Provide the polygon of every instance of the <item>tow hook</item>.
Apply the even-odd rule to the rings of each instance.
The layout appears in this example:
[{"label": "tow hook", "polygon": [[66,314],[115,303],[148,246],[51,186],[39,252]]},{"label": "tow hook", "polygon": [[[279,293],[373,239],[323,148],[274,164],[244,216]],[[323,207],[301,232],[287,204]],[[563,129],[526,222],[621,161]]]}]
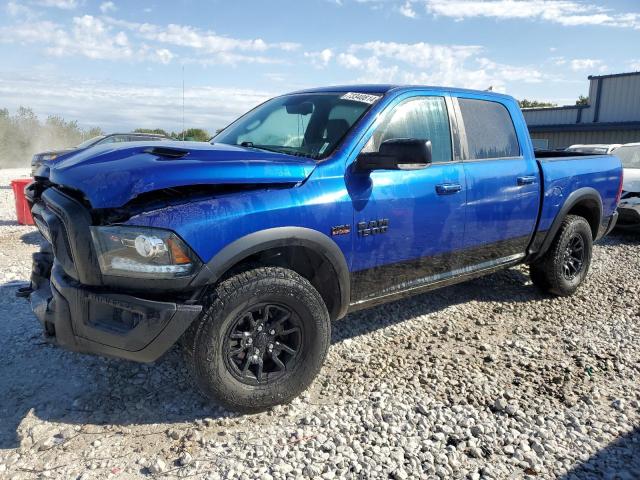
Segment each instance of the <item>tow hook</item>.
[{"label": "tow hook", "polygon": [[27,286],[21,287],[16,291],[16,297],[21,298],[27,298],[32,294],[34,290],[31,285]]}]

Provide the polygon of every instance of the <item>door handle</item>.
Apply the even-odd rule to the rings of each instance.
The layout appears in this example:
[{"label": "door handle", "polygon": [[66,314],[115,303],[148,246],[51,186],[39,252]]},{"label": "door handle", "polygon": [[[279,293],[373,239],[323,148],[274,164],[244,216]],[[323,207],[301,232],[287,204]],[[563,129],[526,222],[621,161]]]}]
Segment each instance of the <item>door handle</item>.
[{"label": "door handle", "polygon": [[526,185],[534,184],[536,180],[536,176],[520,176],[522,177],[517,177],[517,185],[521,186]]},{"label": "door handle", "polygon": [[456,193],[461,191],[463,187],[459,184],[440,184],[435,186],[437,194],[442,195],[446,195]]}]

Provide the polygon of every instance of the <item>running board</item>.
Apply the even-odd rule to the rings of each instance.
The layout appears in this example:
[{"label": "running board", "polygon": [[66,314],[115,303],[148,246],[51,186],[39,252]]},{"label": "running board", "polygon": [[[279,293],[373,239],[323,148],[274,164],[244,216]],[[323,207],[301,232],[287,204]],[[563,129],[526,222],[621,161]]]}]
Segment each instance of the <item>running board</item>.
[{"label": "running board", "polygon": [[516,254],[507,257],[485,262],[475,265],[454,270],[445,273],[422,278],[407,282],[403,285],[411,284],[408,287],[400,286],[398,290],[393,291],[371,298],[364,299],[351,303],[349,307],[349,312],[352,312],[410,296],[466,281],[492,273],[519,264],[525,258],[525,254]]}]

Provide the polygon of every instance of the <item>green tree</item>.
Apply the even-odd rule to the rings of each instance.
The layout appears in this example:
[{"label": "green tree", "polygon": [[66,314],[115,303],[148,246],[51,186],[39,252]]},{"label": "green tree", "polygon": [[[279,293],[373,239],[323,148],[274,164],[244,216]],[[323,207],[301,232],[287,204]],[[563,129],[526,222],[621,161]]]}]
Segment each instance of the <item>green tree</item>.
[{"label": "green tree", "polygon": [[168,132],[162,129],[158,128],[152,129],[142,128],[138,128],[134,130],[134,133],[143,133],[154,134],[163,135],[167,137],[171,136]]},{"label": "green tree", "polygon": [[576,106],[588,106],[589,104],[589,97],[586,97],[582,95],[581,94],[576,102]]},{"label": "green tree", "polygon": [[177,134],[177,139],[183,139],[187,141],[196,141],[207,142],[212,137],[206,130],[197,128],[191,128]]},{"label": "green tree", "polygon": [[557,106],[557,104],[549,102],[540,101],[534,100],[523,99],[518,101],[520,108],[534,108],[549,107],[553,107]]}]

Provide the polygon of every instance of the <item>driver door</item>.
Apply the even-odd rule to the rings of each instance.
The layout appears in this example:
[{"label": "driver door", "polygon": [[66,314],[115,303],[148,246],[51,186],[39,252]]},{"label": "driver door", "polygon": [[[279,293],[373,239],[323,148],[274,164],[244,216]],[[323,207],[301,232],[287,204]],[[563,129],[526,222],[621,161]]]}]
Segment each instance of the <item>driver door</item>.
[{"label": "driver door", "polygon": [[354,223],[356,230],[354,237],[352,272],[352,303],[357,304],[415,289],[443,278],[460,266],[456,253],[461,247],[464,237],[466,190],[464,170],[455,157],[448,103],[445,96],[420,95],[406,98],[388,108],[381,121],[363,148],[363,152],[377,151],[383,141],[394,138],[411,138],[432,141],[433,163],[420,170],[376,170],[369,172],[357,172],[350,167],[347,182],[354,206]]}]

